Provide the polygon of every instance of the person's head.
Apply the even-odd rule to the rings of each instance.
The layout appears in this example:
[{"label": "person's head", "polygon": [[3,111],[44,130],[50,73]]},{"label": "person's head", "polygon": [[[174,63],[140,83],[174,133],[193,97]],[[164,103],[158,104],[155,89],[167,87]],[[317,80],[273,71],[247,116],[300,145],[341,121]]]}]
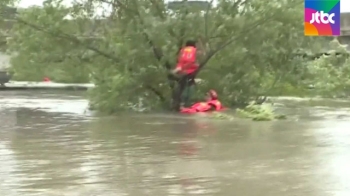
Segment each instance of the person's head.
[{"label": "person's head", "polygon": [[193,47],[196,47],[196,41],[194,40],[187,40],[185,44],[186,47],[191,47],[189,46]]},{"label": "person's head", "polygon": [[217,100],[218,98],[218,96],[216,92],[217,91],[211,90],[207,93],[207,100]]}]

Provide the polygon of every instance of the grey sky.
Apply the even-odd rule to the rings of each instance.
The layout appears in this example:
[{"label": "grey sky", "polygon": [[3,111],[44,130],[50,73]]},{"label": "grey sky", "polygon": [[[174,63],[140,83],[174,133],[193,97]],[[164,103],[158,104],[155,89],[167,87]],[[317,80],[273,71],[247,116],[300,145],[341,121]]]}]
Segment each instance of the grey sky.
[{"label": "grey sky", "polygon": [[[34,5],[41,5],[44,0],[21,0],[19,4],[20,7],[26,7]],[[350,0],[341,0],[341,12],[350,12]],[[65,2],[69,4],[69,2],[72,0],[65,0]]]}]

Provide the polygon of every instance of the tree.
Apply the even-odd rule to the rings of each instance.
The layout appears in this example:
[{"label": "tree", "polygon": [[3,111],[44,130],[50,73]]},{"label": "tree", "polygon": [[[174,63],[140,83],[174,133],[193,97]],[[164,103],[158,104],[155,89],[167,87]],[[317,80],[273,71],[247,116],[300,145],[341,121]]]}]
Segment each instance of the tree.
[{"label": "tree", "polygon": [[[62,6],[54,6],[49,4],[43,7],[32,7],[28,9],[19,10],[17,22],[12,29],[11,38],[8,43],[9,47],[8,50],[11,54],[15,54],[11,61],[14,77],[19,80],[40,81],[43,77],[47,76],[56,81],[65,82],[88,82],[88,77],[89,69],[88,62],[84,57],[90,52],[84,46],[75,44],[74,40],[66,39],[65,34],[74,34],[80,30],[75,23],[64,19],[70,10]],[[31,23],[33,21],[41,26],[36,26]],[[61,31],[66,33],[58,35]],[[25,18],[26,21],[22,20],[21,18]]]},{"label": "tree", "polygon": [[[73,79],[76,73],[72,71],[76,65],[78,70],[87,70],[96,86],[91,92],[90,100],[93,107],[101,111],[112,112],[122,109],[139,108],[150,109],[161,106],[171,107],[175,110],[179,108],[179,97],[176,93],[176,81],[171,80],[168,73],[174,66],[177,54],[180,48],[188,38],[197,38],[200,43],[199,49],[201,52],[199,77],[204,78],[205,82],[198,86],[198,93],[202,94],[210,88],[216,88],[226,105],[230,106],[261,98],[278,89],[283,89],[286,84],[293,86],[299,85],[301,74],[297,74],[305,60],[295,57],[295,52],[300,49],[311,51],[318,46],[319,39],[304,36],[302,23],[303,11],[303,0],[280,1],[240,0],[220,0],[214,7],[211,1],[205,10],[192,9],[185,3],[177,10],[168,10],[165,1],[144,0],[140,1],[116,0],[84,0],[69,7],[64,6],[57,0],[45,1],[43,8],[32,8],[19,14],[13,33],[15,35],[8,45],[19,54],[13,58],[15,73],[24,77],[27,71],[36,68],[41,73],[59,75],[54,71],[58,66],[65,75],[71,73]],[[30,59],[30,65],[23,65]],[[91,39],[85,39],[88,34]]]},{"label": "tree", "polygon": [[330,42],[329,47],[330,48],[329,55],[323,55],[319,58],[312,62],[308,62],[306,66],[308,70],[307,69],[307,74],[306,79],[301,82],[307,85],[313,85],[314,89],[313,94],[318,95],[324,97],[332,98],[341,97],[348,97],[350,90],[350,82],[349,78],[350,72],[350,53],[346,48],[347,46],[339,43],[338,39],[335,39]]},{"label": "tree", "polygon": [[0,2],[0,52],[2,52],[6,51],[6,40],[8,35],[8,31],[9,31],[11,27],[11,23],[9,21],[14,18],[15,13],[15,9],[12,8],[7,5],[9,5],[14,2],[9,0],[5,0]]}]

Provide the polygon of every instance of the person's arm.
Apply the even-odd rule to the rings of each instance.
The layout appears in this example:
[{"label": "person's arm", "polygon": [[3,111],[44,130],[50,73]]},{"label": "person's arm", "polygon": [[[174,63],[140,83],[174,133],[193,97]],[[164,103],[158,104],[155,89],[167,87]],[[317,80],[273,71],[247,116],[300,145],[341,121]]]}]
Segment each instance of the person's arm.
[{"label": "person's arm", "polygon": [[193,62],[184,64],[182,68],[182,69],[186,69],[190,66],[194,65],[198,66],[198,63],[197,65],[196,61]]},{"label": "person's arm", "polygon": [[176,74],[180,72],[182,70],[181,67],[177,67],[171,71],[172,74]]}]

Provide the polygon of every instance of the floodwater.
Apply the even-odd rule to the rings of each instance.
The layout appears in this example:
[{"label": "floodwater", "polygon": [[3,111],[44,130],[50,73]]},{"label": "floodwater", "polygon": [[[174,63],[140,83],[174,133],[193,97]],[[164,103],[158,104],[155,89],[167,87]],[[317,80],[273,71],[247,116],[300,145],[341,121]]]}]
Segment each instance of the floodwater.
[{"label": "floodwater", "polygon": [[350,196],[350,102],[339,100],[320,100],[311,102],[300,99],[280,98],[276,107],[291,116],[288,120],[269,122],[255,122],[239,119],[231,121],[211,120],[201,117],[189,118],[170,114],[122,115],[111,117],[97,117],[86,111],[87,103],[82,93],[35,91],[26,91],[22,92],[9,91],[0,93],[0,196],[141,196],[202,195],[227,196]]}]

